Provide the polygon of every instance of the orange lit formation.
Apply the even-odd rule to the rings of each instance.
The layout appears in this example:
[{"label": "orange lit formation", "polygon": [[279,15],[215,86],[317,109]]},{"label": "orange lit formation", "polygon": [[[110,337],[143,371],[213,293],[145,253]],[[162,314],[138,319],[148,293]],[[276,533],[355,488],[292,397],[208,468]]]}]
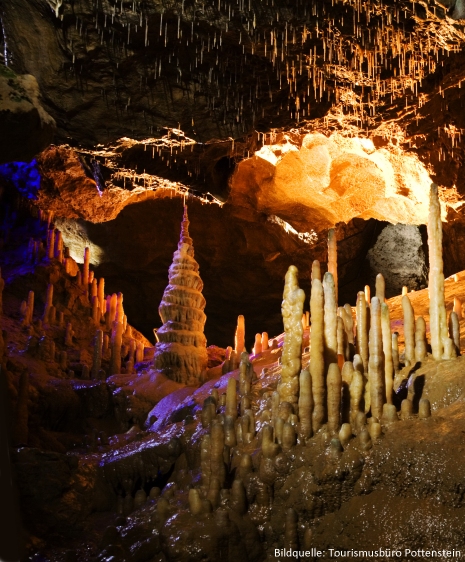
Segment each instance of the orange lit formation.
[{"label": "orange lit formation", "polygon": [[177,382],[188,384],[198,384],[207,365],[206,339],[203,331],[206,319],[204,312],[206,302],[202,294],[203,283],[198,273],[199,267],[194,257],[194,251],[188,228],[189,223],[187,213],[187,209],[185,205],[178,248],[173,257],[173,262],[169,270],[169,283],[165,290],[159,308],[159,312],[163,325],[157,332],[159,341],[156,345],[154,360],[154,367]]}]

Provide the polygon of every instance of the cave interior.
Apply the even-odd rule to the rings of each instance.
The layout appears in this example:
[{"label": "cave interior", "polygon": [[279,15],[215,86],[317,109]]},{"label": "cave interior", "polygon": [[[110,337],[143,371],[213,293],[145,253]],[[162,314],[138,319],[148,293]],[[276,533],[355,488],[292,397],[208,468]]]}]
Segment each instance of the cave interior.
[{"label": "cave interior", "polygon": [[350,556],[360,560],[458,559],[465,553],[464,442],[465,262],[465,108],[465,2],[456,0],[10,0],[0,3],[0,408],[1,560],[45,562],[151,562],[329,560]]}]

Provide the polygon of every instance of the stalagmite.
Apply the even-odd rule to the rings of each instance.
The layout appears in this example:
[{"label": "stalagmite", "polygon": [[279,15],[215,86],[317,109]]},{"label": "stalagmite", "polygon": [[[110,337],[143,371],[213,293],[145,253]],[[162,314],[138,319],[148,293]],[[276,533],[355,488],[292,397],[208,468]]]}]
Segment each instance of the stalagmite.
[{"label": "stalagmite", "polygon": [[368,375],[370,386],[370,393],[371,411],[373,416],[379,419],[381,418],[383,405],[386,400],[384,361],[383,347],[381,325],[381,310],[379,298],[375,297],[371,301],[370,334],[369,341],[370,353],[368,371]]},{"label": "stalagmite", "polygon": [[420,399],[419,404],[418,417],[421,419],[425,419],[430,417],[431,415],[431,408],[430,401],[427,399],[424,398]]},{"label": "stalagmite", "polygon": [[73,325],[69,322],[66,326],[65,337],[65,343],[67,346],[71,346],[72,344],[72,340],[74,333],[72,326]]},{"label": "stalagmite", "polygon": [[368,312],[366,303],[365,292],[359,292],[357,296],[356,309],[356,318],[357,322],[356,329],[357,330],[356,337],[356,350],[362,361],[365,375],[368,371],[368,317],[367,319]]},{"label": "stalagmite", "polygon": [[[116,307],[114,321],[121,322],[125,321],[124,320],[124,316],[123,299],[123,293],[119,292],[118,292],[116,296]],[[123,333],[125,329],[123,326]]]},{"label": "stalagmite", "polygon": [[443,354],[442,359],[447,360],[453,359],[457,357],[454,342],[451,338],[448,337],[443,339]]},{"label": "stalagmite", "polygon": [[354,322],[352,314],[352,310],[349,304],[345,304],[341,311],[341,317],[343,320],[346,334],[348,351],[350,356],[345,359],[350,361],[355,351],[354,348]]},{"label": "stalagmite", "polygon": [[207,366],[206,338],[203,332],[206,318],[204,312],[205,300],[202,294],[203,283],[198,273],[199,267],[194,258],[194,251],[191,238],[188,231],[188,225],[187,206],[184,211],[178,248],[173,256],[173,262],[169,269],[169,283],[164,292],[159,308],[159,313],[164,325],[156,332],[159,340],[155,347],[154,364],[155,368],[174,380],[181,383],[195,385],[199,383],[203,372]]},{"label": "stalagmite", "polygon": [[325,417],[326,410],[325,381],[324,350],[324,297],[322,283],[318,278],[312,281],[310,305],[311,317],[310,350],[310,370],[314,403],[314,408],[312,418],[312,424],[313,432],[317,431],[322,427]]},{"label": "stalagmite", "polygon": [[421,362],[425,360],[427,356],[426,328],[426,324],[422,316],[420,316],[416,319],[415,326],[415,362]]},{"label": "stalagmite", "polygon": [[312,420],[313,404],[312,383],[309,368],[302,370],[300,374],[299,389],[298,414],[300,422],[299,431],[301,439],[306,439],[312,436]]},{"label": "stalagmite", "polygon": [[237,321],[237,325],[235,335],[235,346],[234,350],[237,357],[239,357],[244,349],[245,345],[245,320],[243,315],[239,315]]},{"label": "stalagmite", "polygon": [[55,234],[55,245],[54,256],[61,264],[63,261],[63,240],[61,231],[60,231],[56,229]]},{"label": "stalagmite", "polygon": [[202,514],[202,501],[199,494],[198,490],[194,488],[190,488],[188,496],[189,506],[192,515],[196,516]]},{"label": "stalagmite", "polygon": [[268,333],[267,332],[263,332],[262,335],[262,351],[266,351],[268,349],[269,345]]},{"label": "stalagmite", "polygon": [[344,448],[347,445],[350,440],[352,436],[352,427],[351,427],[350,423],[343,423],[339,432],[338,437],[341,444]]},{"label": "stalagmite", "polygon": [[227,389],[226,394],[226,406],[225,415],[231,417],[235,420],[237,417],[237,382],[235,378],[231,377],[228,381]]},{"label": "stalagmite", "polygon": [[245,489],[242,481],[238,479],[235,479],[232,484],[230,499],[230,506],[232,510],[240,514],[240,515],[244,515],[247,511],[247,502]]},{"label": "stalagmite", "polygon": [[284,545],[285,549],[289,549],[294,550],[298,548],[298,519],[297,512],[293,508],[289,508],[286,513],[284,535]]},{"label": "stalagmite", "polygon": [[383,411],[381,421],[384,423],[390,423],[398,421],[397,411],[396,410],[396,406],[393,404],[384,403],[383,407]]},{"label": "stalagmite", "polygon": [[256,355],[260,353],[262,353],[262,338],[261,334],[257,333],[255,336],[255,342],[253,350],[253,354]]},{"label": "stalagmite", "polygon": [[241,355],[241,359],[239,367],[239,392],[240,396],[245,396],[250,393],[251,385],[250,369],[251,365],[248,354],[245,350]]},{"label": "stalagmite", "polygon": [[102,353],[103,341],[103,330],[97,330],[95,337],[94,343],[93,356],[93,360],[91,374],[91,378],[95,379],[99,378],[99,372],[101,368]]},{"label": "stalagmite", "polygon": [[392,404],[393,382],[394,371],[392,355],[392,342],[390,320],[389,309],[387,304],[381,301],[381,324],[384,360],[385,381],[386,397],[387,404]]},{"label": "stalagmite", "polygon": [[285,422],[283,426],[282,443],[283,451],[289,451],[296,443],[296,436],[294,427],[291,423]]},{"label": "stalagmite", "polygon": [[123,323],[114,321],[113,323],[111,337],[111,348],[110,371],[110,375],[119,374],[121,371],[121,353],[123,330]]},{"label": "stalagmite", "polygon": [[454,343],[455,350],[457,355],[461,355],[460,348],[460,326],[458,314],[454,311],[452,311],[449,317],[449,332],[450,336]]},{"label": "stalagmite", "polygon": [[369,285],[365,285],[364,290],[365,299],[367,306],[370,305],[371,301],[371,292],[370,287]]},{"label": "stalagmite", "polygon": [[117,297],[116,293],[111,294],[113,295],[107,297],[106,312],[105,323],[106,321],[106,330],[108,331],[112,328],[112,324],[115,320],[117,303]]},{"label": "stalagmite", "polygon": [[312,264],[311,279],[312,281],[316,279],[320,281],[321,283],[321,272],[320,263],[318,260],[314,260]]},{"label": "stalagmite", "polygon": [[328,272],[332,274],[334,283],[335,301],[337,307],[338,299],[338,285],[337,262],[337,250],[336,229],[332,228],[328,230]]},{"label": "stalagmite", "polygon": [[265,458],[274,458],[278,453],[280,448],[279,445],[274,442],[273,435],[273,428],[270,424],[265,424],[262,431],[262,453]]},{"label": "stalagmite", "polygon": [[48,259],[53,259],[54,257],[55,241],[55,231],[54,229],[50,229],[48,230],[47,239],[47,255]]},{"label": "stalagmite", "polygon": [[93,296],[92,299],[92,320],[95,326],[99,326],[101,317],[98,298],[97,296]]},{"label": "stalagmite", "polygon": [[413,308],[407,294],[402,297],[402,305],[404,321],[404,339],[405,343],[404,362],[406,366],[413,366],[415,362],[415,321]]},{"label": "stalagmite", "polygon": [[327,397],[328,419],[328,429],[333,434],[339,431],[341,424],[341,401],[342,383],[341,372],[336,362],[329,365],[327,379]]},{"label": "stalagmite", "polygon": [[349,358],[347,336],[344,325],[344,321],[339,315],[337,318],[337,355],[338,363],[341,362],[343,363],[340,365],[341,369],[345,360]]},{"label": "stalagmite", "polygon": [[90,257],[90,250],[87,246],[84,251],[84,261],[83,265],[82,282],[83,289],[85,293],[86,296],[88,296],[89,273]]},{"label": "stalagmite", "polygon": [[298,399],[299,374],[301,369],[301,361],[303,329],[301,321],[305,297],[305,293],[298,285],[298,269],[294,266],[290,266],[286,274],[284,287],[282,307],[281,306],[285,334],[282,355],[282,361],[281,378],[278,386],[278,390],[281,401],[286,401],[292,403],[296,403]]},{"label": "stalagmite", "polygon": [[106,309],[106,302],[104,292],[104,279],[103,277],[99,279],[98,284],[97,293],[100,311],[103,320]]},{"label": "stalagmite", "polygon": [[236,433],[235,428],[235,418],[226,414],[224,421],[225,442],[225,446],[234,447],[237,445]]},{"label": "stalagmite", "polygon": [[384,304],[385,298],[385,281],[384,277],[380,272],[376,277],[375,287],[376,295],[380,301],[381,304]]},{"label": "stalagmite", "polygon": [[210,485],[211,473],[211,434],[207,434],[202,436],[200,446],[200,459],[201,477],[202,487],[209,489]]},{"label": "stalagmite", "polygon": [[408,399],[404,399],[401,403],[401,419],[405,420],[411,418],[413,414],[413,403],[412,401]]},{"label": "stalagmite", "polygon": [[30,326],[33,320],[34,298],[34,291],[30,291],[29,290],[27,303],[26,310],[23,320],[23,326]]},{"label": "stalagmite", "polygon": [[[454,297],[454,301],[453,310],[456,314],[458,318],[459,322],[463,317],[462,308],[462,302],[460,298],[458,297]],[[0,282],[0,296],[1,294],[1,280]]]},{"label": "stalagmite", "polygon": [[223,453],[225,444],[225,438],[223,425],[217,422],[212,424],[211,433],[211,455],[210,460],[211,474],[215,476],[219,481],[221,487],[224,487],[226,476],[226,470]]},{"label": "stalagmite", "polygon": [[325,368],[327,369],[331,363],[337,363],[337,307],[334,280],[332,274],[328,272],[324,276],[323,280],[324,300],[324,350]]},{"label": "stalagmite", "polygon": [[143,361],[144,359],[144,346],[142,342],[138,341],[136,344],[135,359],[135,363],[138,363]]},{"label": "stalagmite", "polygon": [[444,282],[442,248],[442,235],[441,208],[438,195],[438,186],[433,183],[430,190],[430,199],[428,223],[427,228],[428,236],[429,258],[430,266],[428,284],[430,307],[429,305],[431,344],[433,358],[437,360],[442,359],[444,348],[444,339],[448,337],[446,315],[444,291]]},{"label": "stalagmite", "polygon": [[352,382],[354,374],[354,367],[352,361],[345,361],[341,370],[342,385],[341,402],[342,400],[341,414],[341,419],[342,423],[350,422],[350,386]]}]

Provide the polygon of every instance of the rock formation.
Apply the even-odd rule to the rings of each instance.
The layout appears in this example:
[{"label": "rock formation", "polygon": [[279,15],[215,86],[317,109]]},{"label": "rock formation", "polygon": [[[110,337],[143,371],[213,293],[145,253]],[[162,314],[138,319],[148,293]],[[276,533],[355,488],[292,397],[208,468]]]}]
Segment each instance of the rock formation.
[{"label": "rock formation", "polygon": [[154,366],[174,381],[195,386],[200,382],[203,371],[207,365],[206,339],[204,333],[204,328],[206,317],[203,311],[206,303],[202,293],[203,283],[198,273],[199,267],[194,257],[193,242],[189,235],[188,229],[189,223],[187,213],[187,206],[184,206],[184,213],[181,225],[181,232],[177,250],[173,255],[173,262],[169,269],[169,283],[165,290],[159,308],[159,312],[163,325],[157,332],[159,341],[156,345],[154,360]]}]

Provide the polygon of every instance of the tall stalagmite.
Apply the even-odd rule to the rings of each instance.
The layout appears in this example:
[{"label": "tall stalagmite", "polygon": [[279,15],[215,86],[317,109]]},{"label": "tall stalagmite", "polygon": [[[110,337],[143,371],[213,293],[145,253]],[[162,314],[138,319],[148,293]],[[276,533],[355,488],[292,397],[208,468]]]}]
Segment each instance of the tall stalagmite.
[{"label": "tall stalagmite", "polygon": [[429,217],[427,226],[430,268],[428,285],[430,304],[430,324],[431,344],[432,352],[434,359],[438,360],[442,359],[444,347],[444,339],[448,337],[445,303],[442,246],[442,235],[441,208],[438,193],[438,186],[431,183],[430,198]]},{"label": "tall stalagmite", "polygon": [[285,335],[282,356],[282,364],[281,379],[278,385],[278,390],[281,402],[297,403],[298,399],[299,385],[299,377],[301,365],[303,327],[301,322],[303,311],[303,304],[305,300],[305,294],[303,290],[299,288],[298,281],[298,271],[296,267],[291,265],[286,274],[282,305],[282,312]]},{"label": "tall stalagmite", "polygon": [[193,242],[189,235],[188,226],[187,208],[185,205],[178,248],[173,257],[173,261],[169,269],[169,283],[164,292],[159,308],[159,313],[164,325],[157,332],[159,341],[156,345],[154,360],[154,366],[170,378],[181,383],[194,385],[199,383],[201,374],[207,365],[206,339],[204,333],[204,327],[206,319],[204,312],[206,302],[201,292],[203,288],[203,283],[199,275],[199,266],[194,257]]}]

